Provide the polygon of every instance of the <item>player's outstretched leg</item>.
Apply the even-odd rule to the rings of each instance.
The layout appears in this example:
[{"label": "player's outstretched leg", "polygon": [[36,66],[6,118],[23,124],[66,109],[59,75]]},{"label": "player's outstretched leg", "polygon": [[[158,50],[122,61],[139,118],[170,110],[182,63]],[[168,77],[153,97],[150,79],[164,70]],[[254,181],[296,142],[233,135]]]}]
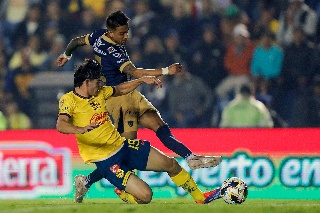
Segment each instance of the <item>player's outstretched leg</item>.
[{"label": "player's outstretched leg", "polygon": [[190,168],[194,170],[194,169],[205,168],[214,167],[220,164],[222,160],[222,156],[205,156],[195,155],[182,143],[175,138],[167,124],[164,125],[160,127],[159,127],[156,133],[157,136],[166,147],[178,154],[186,159]]},{"label": "player's outstretched leg", "polygon": [[75,193],[75,202],[78,203],[82,203],[84,197],[88,190],[89,189],[85,186],[86,182],[86,176],[82,175],[78,175],[74,177]]},{"label": "player's outstretched leg", "polygon": [[191,195],[194,199],[197,204],[207,204],[215,200],[220,198],[220,188],[218,188],[208,192],[203,192],[199,189],[197,185],[191,176],[187,171],[182,168],[181,172],[177,175],[173,177],[171,177],[172,181],[177,185],[181,187]]},{"label": "player's outstretched leg", "polygon": [[204,192],[204,194],[205,200],[201,201],[196,201],[197,204],[207,204],[213,201],[214,200],[221,198],[220,191],[220,187],[217,188],[213,190],[208,192]]},{"label": "player's outstretched leg", "polygon": [[191,169],[196,170],[194,169],[205,168],[214,167],[220,164],[222,160],[222,156],[206,156],[194,155],[187,158],[188,165]]},{"label": "player's outstretched leg", "polygon": [[181,187],[192,196],[196,203],[201,204],[205,204],[209,203],[214,200],[220,198],[220,190],[219,188],[215,190],[208,192],[203,192],[199,189],[197,185],[189,173],[179,165],[177,161],[173,158],[167,156],[162,153],[156,149],[152,147],[149,154],[148,164],[146,169],[152,171],[167,172],[169,176],[170,176],[172,180],[177,186]]}]

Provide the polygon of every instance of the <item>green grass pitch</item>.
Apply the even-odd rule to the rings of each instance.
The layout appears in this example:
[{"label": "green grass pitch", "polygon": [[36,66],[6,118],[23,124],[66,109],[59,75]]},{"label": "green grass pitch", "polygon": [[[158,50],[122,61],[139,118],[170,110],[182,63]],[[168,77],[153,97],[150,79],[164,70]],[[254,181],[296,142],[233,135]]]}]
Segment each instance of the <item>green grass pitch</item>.
[{"label": "green grass pitch", "polygon": [[0,200],[0,212],[5,213],[62,213],[114,213],[193,213],[262,213],[320,213],[320,200],[315,200],[311,201],[305,200],[256,200],[258,199],[246,200],[242,205],[228,205],[222,200],[217,200],[207,205],[197,205],[190,199],[155,199],[149,204],[145,205],[127,204],[118,199],[85,199],[84,203],[78,204],[74,203],[72,199],[48,199],[26,200]]}]

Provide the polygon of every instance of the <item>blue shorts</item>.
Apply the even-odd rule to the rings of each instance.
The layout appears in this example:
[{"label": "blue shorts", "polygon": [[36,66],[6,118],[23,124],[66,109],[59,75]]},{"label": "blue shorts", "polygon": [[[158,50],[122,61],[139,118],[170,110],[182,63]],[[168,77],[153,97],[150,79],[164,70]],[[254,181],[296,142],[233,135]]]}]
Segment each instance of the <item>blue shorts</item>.
[{"label": "blue shorts", "polygon": [[133,139],[125,140],[123,146],[116,154],[105,160],[97,162],[95,162],[97,168],[103,176],[105,178],[112,184],[121,190],[124,190],[127,184],[128,179],[130,175],[134,173],[133,170],[136,169],[142,171],[146,169],[147,164],[150,151],[150,142],[148,141],[136,139],[132,140]]}]

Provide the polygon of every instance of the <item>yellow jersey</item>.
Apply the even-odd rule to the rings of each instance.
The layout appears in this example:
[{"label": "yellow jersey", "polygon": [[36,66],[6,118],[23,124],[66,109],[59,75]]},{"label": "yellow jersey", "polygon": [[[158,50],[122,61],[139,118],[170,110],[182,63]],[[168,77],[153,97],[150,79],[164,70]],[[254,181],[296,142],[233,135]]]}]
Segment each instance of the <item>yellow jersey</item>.
[{"label": "yellow jersey", "polygon": [[88,125],[94,122],[98,123],[98,127],[90,131],[83,134],[75,134],[78,145],[79,153],[85,163],[89,163],[103,160],[107,158],[116,151],[120,149],[125,139],[125,138],[121,136],[112,123],[112,122],[106,109],[106,104],[105,100],[109,98],[113,93],[113,87],[109,86],[104,86],[99,92],[97,96],[93,96],[89,98],[84,97],[72,91],[63,95],[59,101],[59,115],[67,115],[74,126],[83,127]]}]

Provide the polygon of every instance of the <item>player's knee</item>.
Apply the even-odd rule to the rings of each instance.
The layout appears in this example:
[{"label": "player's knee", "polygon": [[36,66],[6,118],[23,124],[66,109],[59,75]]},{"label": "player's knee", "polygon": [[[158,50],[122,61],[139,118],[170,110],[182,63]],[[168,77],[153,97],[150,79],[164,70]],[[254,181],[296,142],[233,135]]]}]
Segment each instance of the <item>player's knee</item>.
[{"label": "player's knee", "polygon": [[142,204],[146,204],[150,203],[152,199],[153,193],[151,189],[147,190],[146,190],[141,193],[141,196],[139,196],[138,201],[138,203]]},{"label": "player's knee", "polygon": [[174,176],[178,174],[181,170],[181,166],[178,163],[175,158],[168,158],[168,160],[166,162],[165,168],[167,168],[167,171],[170,176]]}]

